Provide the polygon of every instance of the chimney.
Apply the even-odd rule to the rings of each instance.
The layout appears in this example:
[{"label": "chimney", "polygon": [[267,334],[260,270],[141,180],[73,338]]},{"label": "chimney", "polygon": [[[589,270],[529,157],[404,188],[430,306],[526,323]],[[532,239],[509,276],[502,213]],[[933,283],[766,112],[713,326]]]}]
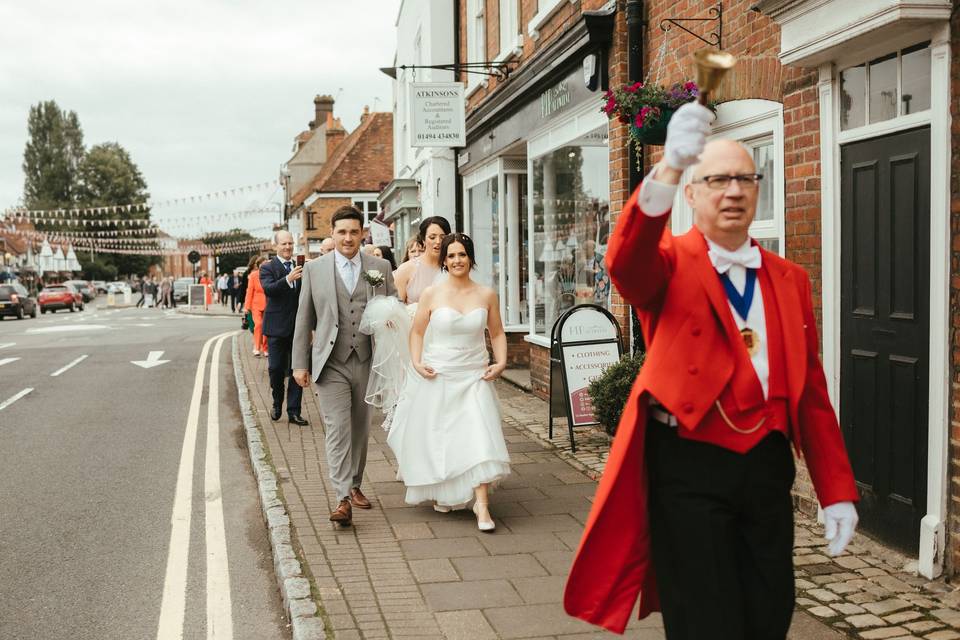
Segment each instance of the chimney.
[{"label": "chimney", "polygon": [[328,159],[333,155],[336,149],[346,136],[346,132],[338,118],[335,118],[329,113],[326,129],[326,146]]},{"label": "chimney", "polygon": [[327,116],[333,112],[334,98],[328,95],[318,95],[314,97],[315,113],[315,119],[308,124],[311,131],[327,122],[328,118]]},{"label": "chimney", "polygon": [[365,105],[363,111],[361,115],[360,120],[361,123],[365,121],[369,115],[370,113],[370,109],[368,105]]}]

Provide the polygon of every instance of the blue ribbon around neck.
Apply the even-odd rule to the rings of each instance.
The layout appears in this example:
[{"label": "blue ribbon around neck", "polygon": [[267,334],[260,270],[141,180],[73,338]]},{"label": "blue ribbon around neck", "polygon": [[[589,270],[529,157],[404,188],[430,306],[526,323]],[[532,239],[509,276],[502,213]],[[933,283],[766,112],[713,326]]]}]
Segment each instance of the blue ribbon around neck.
[{"label": "blue ribbon around neck", "polygon": [[748,268],[746,271],[746,280],[743,294],[741,295],[731,281],[728,273],[720,274],[720,278],[723,284],[729,301],[743,321],[746,322],[749,311],[751,307],[755,291],[755,287],[757,279],[757,270]]}]

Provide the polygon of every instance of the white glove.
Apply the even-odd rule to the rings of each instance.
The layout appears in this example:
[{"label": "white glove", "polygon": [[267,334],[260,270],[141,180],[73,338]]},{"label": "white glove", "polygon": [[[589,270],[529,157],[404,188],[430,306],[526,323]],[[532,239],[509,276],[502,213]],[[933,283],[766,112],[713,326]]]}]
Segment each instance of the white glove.
[{"label": "white glove", "polygon": [[858,515],[853,502],[840,502],[828,506],[823,509],[825,525],[825,538],[829,543],[829,552],[833,557],[841,554],[852,539],[858,520]]},{"label": "white glove", "polygon": [[677,170],[682,171],[696,163],[706,144],[706,138],[710,131],[710,125],[714,118],[714,114],[707,108],[694,101],[683,105],[673,114],[668,124],[664,155],[667,165]]}]

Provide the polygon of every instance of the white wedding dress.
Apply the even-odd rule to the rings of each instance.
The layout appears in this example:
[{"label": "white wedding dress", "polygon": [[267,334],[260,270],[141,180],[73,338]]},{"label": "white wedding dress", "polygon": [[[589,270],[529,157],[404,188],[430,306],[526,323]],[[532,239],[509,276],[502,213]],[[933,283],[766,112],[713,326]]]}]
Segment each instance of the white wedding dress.
[{"label": "white wedding dress", "polygon": [[[448,307],[440,307],[432,312],[422,357],[423,363],[433,368],[437,375],[432,379],[424,379],[411,368],[407,369],[397,403],[387,427],[389,431],[387,442],[398,460],[398,477],[407,487],[405,501],[410,504],[432,501],[445,506],[463,505],[473,498],[474,488],[484,483],[492,483],[509,474],[509,457],[501,426],[501,414],[493,383],[482,379],[488,360],[484,331],[487,320],[487,310],[479,307],[465,314]],[[393,328],[399,318],[393,313]],[[393,346],[388,352],[395,353],[399,350]],[[380,384],[380,389],[393,386]]]}]

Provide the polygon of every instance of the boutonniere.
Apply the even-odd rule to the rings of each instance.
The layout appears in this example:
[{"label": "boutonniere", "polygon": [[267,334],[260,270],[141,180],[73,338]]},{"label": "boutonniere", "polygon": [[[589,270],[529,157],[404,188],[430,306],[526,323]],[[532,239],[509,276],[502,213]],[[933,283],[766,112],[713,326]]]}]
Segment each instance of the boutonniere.
[{"label": "boutonniere", "polygon": [[381,285],[385,282],[385,277],[383,273],[376,269],[370,269],[362,273],[362,276],[365,282],[375,288]]}]

